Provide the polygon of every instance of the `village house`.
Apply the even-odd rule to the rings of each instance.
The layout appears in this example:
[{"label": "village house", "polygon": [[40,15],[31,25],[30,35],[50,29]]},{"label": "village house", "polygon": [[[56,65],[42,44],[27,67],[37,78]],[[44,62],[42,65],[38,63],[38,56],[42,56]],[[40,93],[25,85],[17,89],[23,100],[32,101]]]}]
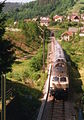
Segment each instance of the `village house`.
[{"label": "village house", "polygon": [[81,19],[84,20],[84,14],[81,14]]},{"label": "village house", "polygon": [[40,17],[40,25],[43,26],[49,26],[50,21],[49,17]]},{"label": "village house", "polygon": [[78,30],[79,30],[79,28],[73,27],[69,27],[68,31],[74,33],[72,34],[77,34]]},{"label": "village house", "polygon": [[81,21],[80,20],[80,17],[77,15],[73,15],[75,14],[72,15],[67,17],[68,21],[77,22]]},{"label": "village house", "polygon": [[61,36],[61,39],[67,41],[71,41],[69,40],[73,37],[73,33],[68,31],[64,32]]},{"label": "village house", "polygon": [[80,30],[79,36],[82,36],[80,37],[84,36],[84,27],[81,27]]},{"label": "village house", "polygon": [[63,20],[63,16],[55,15],[53,18],[53,19],[56,23],[56,21],[62,22]]},{"label": "village house", "polygon": [[38,17],[34,18],[31,20],[36,22],[38,18],[36,18]]},{"label": "village house", "polygon": [[67,16],[67,20],[70,21],[71,21],[71,16],[69,16],[71,15]]},{"label": "village house", "polygon": [[75,22],[79,22],[80,18],[79,20],[79,16],[73,15],[71,17],[71,21]]},{"label": "village house", "polygon": [[14,21],[14,26],[17,26],[18,22],[19,21]]}]

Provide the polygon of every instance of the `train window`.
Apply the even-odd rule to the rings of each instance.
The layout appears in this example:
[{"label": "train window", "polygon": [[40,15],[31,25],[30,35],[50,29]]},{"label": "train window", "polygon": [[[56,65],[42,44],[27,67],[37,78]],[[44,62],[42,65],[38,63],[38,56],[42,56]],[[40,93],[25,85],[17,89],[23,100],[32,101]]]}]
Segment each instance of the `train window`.
[{"label": "train window", "polygon": [[59,62],[61,60],[59,59],[56,61]]},{"label": "train window", "polygon": [[53,77],[53,81],[58,81],[60,79],[57,77]]},{"label": "train window", "polygon": [[61,59],[62,62],[65,62],[64,59]]},{"label": "train window", "polygon": [[56,67],[62,67],[62,65],[63,64],[60,63],[56,64],[55,68]]},{"label": "train window", "polygon": [[60,82],[66,82],[66,78],[65,77],[61,77],[60,80]]}]

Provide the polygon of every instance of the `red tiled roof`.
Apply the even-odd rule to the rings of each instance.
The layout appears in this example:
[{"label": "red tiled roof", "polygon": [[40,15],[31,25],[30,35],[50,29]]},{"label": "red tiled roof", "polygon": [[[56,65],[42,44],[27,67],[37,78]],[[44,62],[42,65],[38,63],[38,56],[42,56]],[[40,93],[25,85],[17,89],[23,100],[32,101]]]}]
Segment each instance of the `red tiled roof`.
[{"label": "red tiled roof", "polygon": [[45,23],[49,22],[50,22],[50,21],[49,17],[41,17],[40,20],[41,23],[47,22]]},{"label": "red tiled roof", "polygon": [[78,28],[74,27],[69,27],[68,31],[73,33],[77,33],[78,32]]},{"label": "red tiled roof", "polygon": [[73,15],[71,17],[72,21],[74,19],[79,19],[79,16]]},{"label": "red tiled roof", "polygon": [[56,15],[52,18],[54,19],[63,18],[63,16]]},{"label": "red tiled roof", "polygon": [[70,36],[74,35],[72,34],[74,33],[67,31],[63,33],[62,36],[66,35]]},{"label": "red tiled roof", "polygon": [[83,27],[80,31],[80,32],[84,33],[84,29]]},{"label": "red tiled roof", "polygon": [[40,17],[40,20],[50,20],[49,17]]}]

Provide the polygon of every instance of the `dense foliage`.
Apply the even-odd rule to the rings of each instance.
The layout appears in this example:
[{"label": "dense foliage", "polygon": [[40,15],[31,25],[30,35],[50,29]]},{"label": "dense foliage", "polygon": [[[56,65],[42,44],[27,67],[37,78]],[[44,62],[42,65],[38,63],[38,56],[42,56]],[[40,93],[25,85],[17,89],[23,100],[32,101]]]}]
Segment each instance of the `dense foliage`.
[{"label": "dense foliage", "polygon": [[[32,70],[36,72],[40,70],[42,68],[43,62],[43,49],[41,48],[38,52],[38,54],[34,57],[31,59],[30,66]],[[45,49],[45,60],[47,57],[47,49]]]},{"label": "dense foliage", "polygon": [[65,14],[67,9],[71,7],[75,4],[74,0],[55,0],[57,1],[53,0],[52,2],[49,1],[48,3],[47,0],[44,1],[40,0],[39,2],[37,1],[33,1],[29,3],[24,4],[23,6],[17,9],[13,12],[14,11],[9,11],[11,12],[7,15],[10,17],[13,17],[14,19],[15,20],[20,19],[18,20],[26,18],[32,18],[38,16],[46,16],[52,14],[50,15],[54,14],[52,15],[57,14]]},{"label": "dense foliage", "polygon": [[84,13],[84,7],[81,7],[80,9],[80,13]]},{"label": "dense foliage", "polygon": [[31,42],[35,42],[35,41],[40,43],[39,39],[40,31],[38,27],[37,23],[33,22],[27,22],[29,23],[24,23],[22,27],[23,31],[23,32],[25,35],[27,39],[27,44],[31,44]]},{"label": "dense foliage", "polygon": [[[29,47],[30,45],[33,47],[31,48],[36,48],[34,47],[39,48],[42,42],[43,37],[45,37],[45,39],[48,39],[49,35],[50,37],[50,32],[47,28],[47,27],[44,26],[42,27],[38,24],[35,22],[31,21],[27,23],[21,23],[23,24],[19,27],[22,27],[22,30],[26,38],[26,43]],[[44,33],[42,31],[43,29]],[[32,46],[33,45],[34,43],[34,46]]]},{"label": "dense foliage", "polygon": [[0,3],[0,42],[2,39],[2,37],[5,31],[5,23],[4,25],[5,21],[5,17],[2,12],[2,9],[4,5],[4,1],[3,3]]},{"label": "dense foliage", "polygon": [[13,46],[10,41],[6,40],[2,40],[1,42],[0,40],[0,75],[3,71],[3,73],[9,72],[11,69],[12,63],[13,63],[15,58],[14,54],[14,50],[13,49],[12,50]]},{"label": "dense foliage", "polygon": [[2,72],[5,73],[11,70],[11,66],[13,62],[15,57],[14,56],[14,51],[12,49],[12,45],[10,41],[4,40],[3,41],[3,36],[5,32],[5,16],[2,12],[2,9],[4,5],[4,1],[3,3],[0,3],[0,76]]}]

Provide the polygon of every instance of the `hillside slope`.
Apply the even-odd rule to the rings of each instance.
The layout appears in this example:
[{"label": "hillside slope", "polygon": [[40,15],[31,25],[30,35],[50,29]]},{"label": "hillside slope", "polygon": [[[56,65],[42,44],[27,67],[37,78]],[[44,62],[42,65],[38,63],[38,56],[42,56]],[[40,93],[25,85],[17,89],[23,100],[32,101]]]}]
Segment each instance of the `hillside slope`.
[{"label": "hillside slope", "polygon": [[3,12],[6,12],[4,13],[15,10],[21,7],[23,5],[20,3],[14,3],[8,2],[6,3],[5,4],[5,5],[3,9]]},{"label": "hillside slope", "polygon": [[14,18],[15,20],[18,19],[32,18],[38,16],[49,16],[53,14],[54,15],[55,14],[59,14],[64,15],[68,9],[68,8],[72,7],[75,3],[74,0],[44,0],[46,1],[42,0],[36,0],[38,1],[33,1],[29,3],[24,4],[24,5],[17,10],[13,11],[15,12],[9,13],[9,16]]},{"label": "hillside slope", "polygon": [[68,12],[70,13],[75,12],[79,12],[77,13],[82,12],[82,8],[84,13],[84,0],[80,0],[76,2],[76,3],[72,8],[72,9],[69,8]]}]

